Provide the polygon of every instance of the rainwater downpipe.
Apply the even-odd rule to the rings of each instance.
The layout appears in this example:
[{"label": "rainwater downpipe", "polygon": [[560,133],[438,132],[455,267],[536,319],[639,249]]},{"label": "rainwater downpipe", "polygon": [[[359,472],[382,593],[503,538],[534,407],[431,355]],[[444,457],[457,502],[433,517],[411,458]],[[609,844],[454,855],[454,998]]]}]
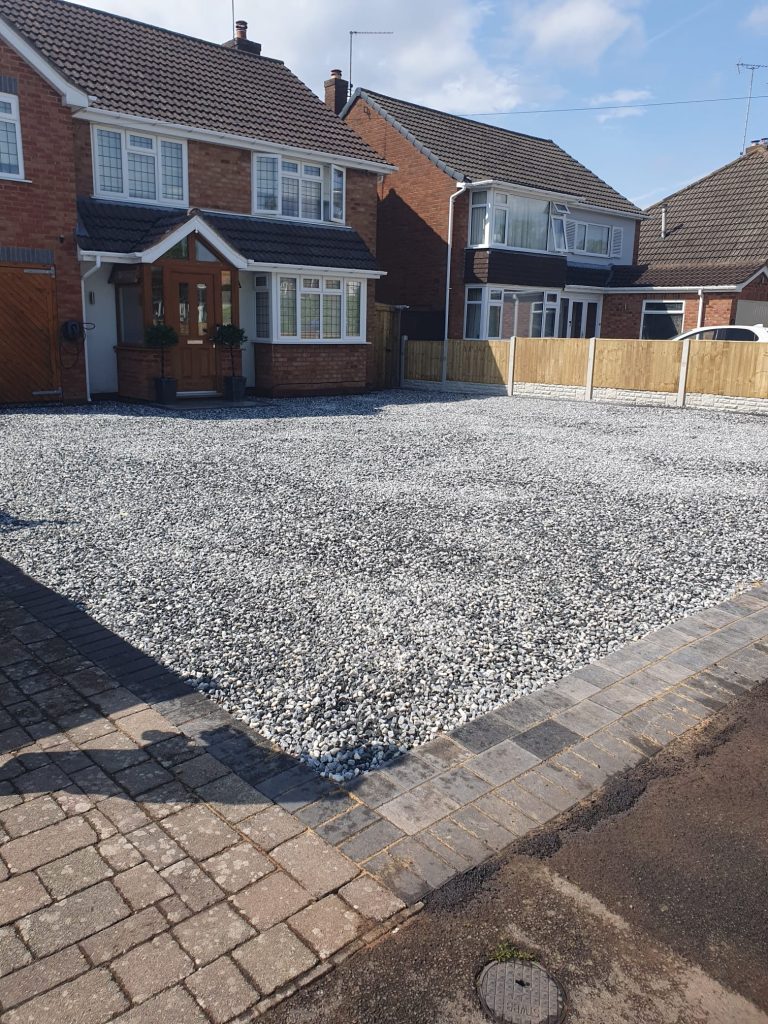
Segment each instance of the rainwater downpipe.
[{"label": "rainwater downpipe", "polygon": [[445,382],[447,378],[448,344],[449,336],[449,318],[451,283],[451,268],[452,262],[454,215],[454,206],[456,199],[467,191],[468,183],[457,183],[457,190],[450,196],[449,201],[447,244],[446,281],[445,296],[445,315],[443,349],[441,359],[441,382]]},{"label": "rainwater downpipe", "polygon": [[85,283],[87,279],[101,268],[102,263],[102,259],[100,255],[96,255],[94,265],[85,272],[81,278],[81,297],[83,317],[83,347],[85,367],[87,401],[91,402],[90,378],[89,365],[87,329],[84,326],[87,321],[86,312],[86,298]]},{"label": "rainwater downpipe", "polygon": [[699,300],[698,305],[697,328],[701,328],[703,326],[704,306],[704,288],[698,288],[698,296]]}]

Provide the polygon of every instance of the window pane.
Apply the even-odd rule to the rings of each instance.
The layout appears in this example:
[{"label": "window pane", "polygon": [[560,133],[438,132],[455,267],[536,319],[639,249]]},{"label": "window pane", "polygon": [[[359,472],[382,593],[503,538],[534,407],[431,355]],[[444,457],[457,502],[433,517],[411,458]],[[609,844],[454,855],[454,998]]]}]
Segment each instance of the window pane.
[{"label": "window pane", "polygon": [[586,225],[582,224],[576,224],[576,241],[575,248],[580,251],[584,251],[586,246]]},{"label": "window pane", "polygon": [[308,180],[302,180],[301,185],[301,214],[302,218],[309,219],[320,220],[322,216],[322,185],[321,181]]},{"label": "window pane", "polygon": [[221,271],[221,290],[222,312],[222,323],[227,324],[232,324],[232,276],[230,271]]},{"label": "window pane", "polygon": [[20,174],[20,169],[16,123],[12,122],[0,121],[0,173],[7,174]]},{"label": "window pane", "polygon": [[591,253],[604,255],[608,253],[609,228],[605,226],[595,225],[589,225],[587,231],[587,252]]},{"label": "window pane", "polygon": [[196,287],[197,315],[197,323],[198,335],[202,335],[207,331],[208,325],[208,308],[207,285],[200,283]]},{"label": "window pane", "polygon": [[189,253],[189,240],[188,236],[186,236],[163,254],[163,258],[183,260],[188,259]]},{"label": "window pane", "polygon": [[546,251],[549,226],[549,202],[512,196],[510,199],[508,244],[516,247]]},{"label": "window pane", "polygon": [[276,212],[278,208],[278,165],[276,157],[268,156],[257,156],[256,161],[256,209],[261,211]]},{"label": "window pane", "polygon": [[123,193],[123,177],[121,147],[121,135],[117,132],[108,131],[100,129],[97,132],[97,165],[100,191],[119,193]]},{"label": "window pane", "polygon": [[158,323],[163,322],[165,313],[164,304],[163,272],[161,267],[153,267],[152,272],[152,306],[153,322]]},{"label": "window pane", "polygon": [[153,200],[157,198],[156,185],[155,162],[154,156],[128,152],[129,197]]},{"label": "window pane", "polygon": [[341,279],[326,279],[324,282],[324,289],[328,291],[341,291]]},{"label": "window pane", "polygon": [[129,137],[129,144],[131,147],[151,150],[154,148],[154,143],[151,137],[138,136],[130,134]]},{"label": "window pane", "polygon": [[270,325],[270,318],[269,295],[268,290],[264,289],[256,291],[255,300],[255,319],[256,337],[260,339],[268,338],[271,336]]},{"label": "window pane", "polygon": [[187,282],[179,282],[178,287],[179,317],[179,332],[180,336],[189,337],[189,319],[190,315],[189,294],[189,287]]},{"label": "window pane", "polygon": [[195,260],[209,262],[218,260],[218,257],[202,242],[198,239],[195,239]]},{"label": "window pane", "polygon": [[482,298],[482,289],[478,287],[470,287],[467,292],[467,301],[474,302],[480,302]]},{"label": "window pane", "polygon": [[164,198],[183,201],[184,191],[183,162],[182,144],[162,141],[160,147],[161,162],[162,194]]},{"label": "window pane", "polygon": [[287,173],[291,173],[298,174],[299,166],[297,162],[282,160],[282,170]]},{"label": "window pane", "polygon": [[336,220],[344,220],[344,196],[345,176],[343,170],[337,168],[333,168],[332,173],[332,218]]},{"label": "window pane", "polygon": [[500,337],[501,325],[501,306],[492,306],[489,307],[489,314],[488,337],[491,338],[496,338]]},{"label": "window pane", "polygon": [[299,217],[299,183],[298,179],[283,176],[282,181],[282,213],[284,216]]},{"label": "window pane", "polygon": [[681,333],[683,316],[681,312],[650,312],[646,309],[642,319],[641,338],[648,339],[660,340],[672,338]]},{"label": "window pane", "polygon": [[497,244],[506,244],[506,239],[507,212],[506,209],[495,209],[494,216],[493,242]]},{"label": "window pane", "polygon": [[296,280],[292,278],[280,278],[280,336],[295,337],[297,333],[296,290]]},{"label": "window pane", "polygon": [[320,278],[302,278],[302,289],[320,290]]},{"label": "window pane", "polygon": [[323,338],[333,339],[337,339],[341,337],[341,294],[327,294],[323,296]]},{"label": "window pane", "polygon": [[466,316],[465,337],[469,339],[480,339],[480,333],[481,305],[478,303],[467,303],[466,312]]},{"label": "window pane", "polygon": [[560,218],[556,218],[552,220],[552,225],[553,245],[555,250],[562,251],[566,249],[566,243],[564,221]]},{"label": "window pane", "polygon": [[477,191],[472,193],[472,206],[485,205],[487,202],[487,191]]},{"label": "window pane", "polygon": [[320,297],[319,293],[303,293],[301,296],[301,338],[306,339],[316,339],[320,337]]},{"label": "window pane", "polygon": [[479,245],[485,243],[485,230],[486,206],[476,206],[472,208],[471,215],[470,238],[470,245]]},{"label": "window pane", "polygon": [[0,113],[10,114],[14,111],[12,105],[9,101],[0,100]]},{"label": "window pane", "polygon": [[304,165],[303,172],[305,176],[314,177],[318,177],[318,178],[322,176],[322,171],[319,166],[311,165]]},{"label": "window pane", "polygon": [[357,281],[346,281],[346,335],[349,337],[361,337],[361,282]]}]

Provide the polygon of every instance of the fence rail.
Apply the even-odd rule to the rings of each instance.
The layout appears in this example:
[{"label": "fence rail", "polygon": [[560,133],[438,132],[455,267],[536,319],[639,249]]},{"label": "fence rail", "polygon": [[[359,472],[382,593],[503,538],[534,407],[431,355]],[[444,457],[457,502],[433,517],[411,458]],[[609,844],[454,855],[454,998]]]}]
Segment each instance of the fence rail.
[{"label": "fence rail", "polygon": [[506,389],[507,393],[554,394],[591,399],[620,399],[670,405],[708,405],[729,408],[736,402],[749,409],[768,412],[768,343],[735,341],[615,339],[607,338],[575,339],[514,337],[508,340],[451,340],[447,342],[403,339],[402,364],[404,385],[456,388],[462,384]]}]

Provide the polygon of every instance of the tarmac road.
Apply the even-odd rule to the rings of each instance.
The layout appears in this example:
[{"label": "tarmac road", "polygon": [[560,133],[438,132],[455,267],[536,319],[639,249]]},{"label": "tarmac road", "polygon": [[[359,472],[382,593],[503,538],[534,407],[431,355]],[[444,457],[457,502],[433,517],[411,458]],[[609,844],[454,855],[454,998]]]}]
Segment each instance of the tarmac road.
[{"label": "tarmac road", "polygon": [[484,1021],[472,980],[502,939],[533,953],[562,981],[569,995],[568,1021],[584,1024],[768,1024],[768,683],[764,683],[649,760],[612,781],[602,793],[523,842],[498,861],[449,883],[412,922],[263,1017],[266,1024],[476,1024]]}]

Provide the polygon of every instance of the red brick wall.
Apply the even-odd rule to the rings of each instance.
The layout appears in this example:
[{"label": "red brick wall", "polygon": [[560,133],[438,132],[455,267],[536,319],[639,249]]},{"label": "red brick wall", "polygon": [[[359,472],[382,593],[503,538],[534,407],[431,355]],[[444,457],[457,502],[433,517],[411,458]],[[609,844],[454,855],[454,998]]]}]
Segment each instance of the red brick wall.
[{"label": "red brick wall", "polygon": [[[627,338],[635,338],[640,336],[643,300],[659,301],[684,301],[684,312],[683,331],[693,330],[698,326],[699,298],[695,293],[643,293],[639,294],[609,294],[604,296],[601,330],[602,337]],[[735,296],[727,294],[705,293],[702,326],[731,323],[735,314]],[[743,297],[752,298],[758,296],[746,295],[746,289]]]},{"label": "red brick wall", "polygon": [[73,121],[74,137],[76,189],[78,196],[91,196],[93,192],[93,173],[91,135],[91,127],[90,123],[79,121]]},{"label": "red brick wall", "polygon": [[198,142],[190,140],[188,144],[189,194],[190,206],[194,207],[216,209],[247,214],[252,213],[251,170],[252,153],[246,150]]},{"label": "red brick wall", "polygon": [[[380,264],[388,275],[379,282],[376,295],[379,301],[395,304],[405,304],[420,310],[444,309],[446,247],[449,197],[455,190],[455,183],[364,102],[358,101],[348,114],[347,121],[387,162],[397,166],[398,170],[384,177],[378,191],[380,199],[377,254]],[[461,237],[460,260],[462,264],[466,238],[457,223],[457,238]]]},{"label": "red brick wall", "polygon": [[359,393],[365,390],[368,345],[283,345],[255,344],[255,377],[257,393],[276,396],[341,393]]},{"label": "red brick wall", "polygon": [[[67,319],[83,320],[80,281],[74,233],[76,222],[75,164],[72,115],[62,104],[61,97],[24,61],[9,47],[0,41],[0,74],[17,78],[25,177],[28,182],[0,181],[0,240],[4,245],[51,249],[54,254],[57,323]],[[84,353],[82,343],[65,342],[61,349],[60,368],[63,397],[68,400],[84,398],[86,393]]]}]

